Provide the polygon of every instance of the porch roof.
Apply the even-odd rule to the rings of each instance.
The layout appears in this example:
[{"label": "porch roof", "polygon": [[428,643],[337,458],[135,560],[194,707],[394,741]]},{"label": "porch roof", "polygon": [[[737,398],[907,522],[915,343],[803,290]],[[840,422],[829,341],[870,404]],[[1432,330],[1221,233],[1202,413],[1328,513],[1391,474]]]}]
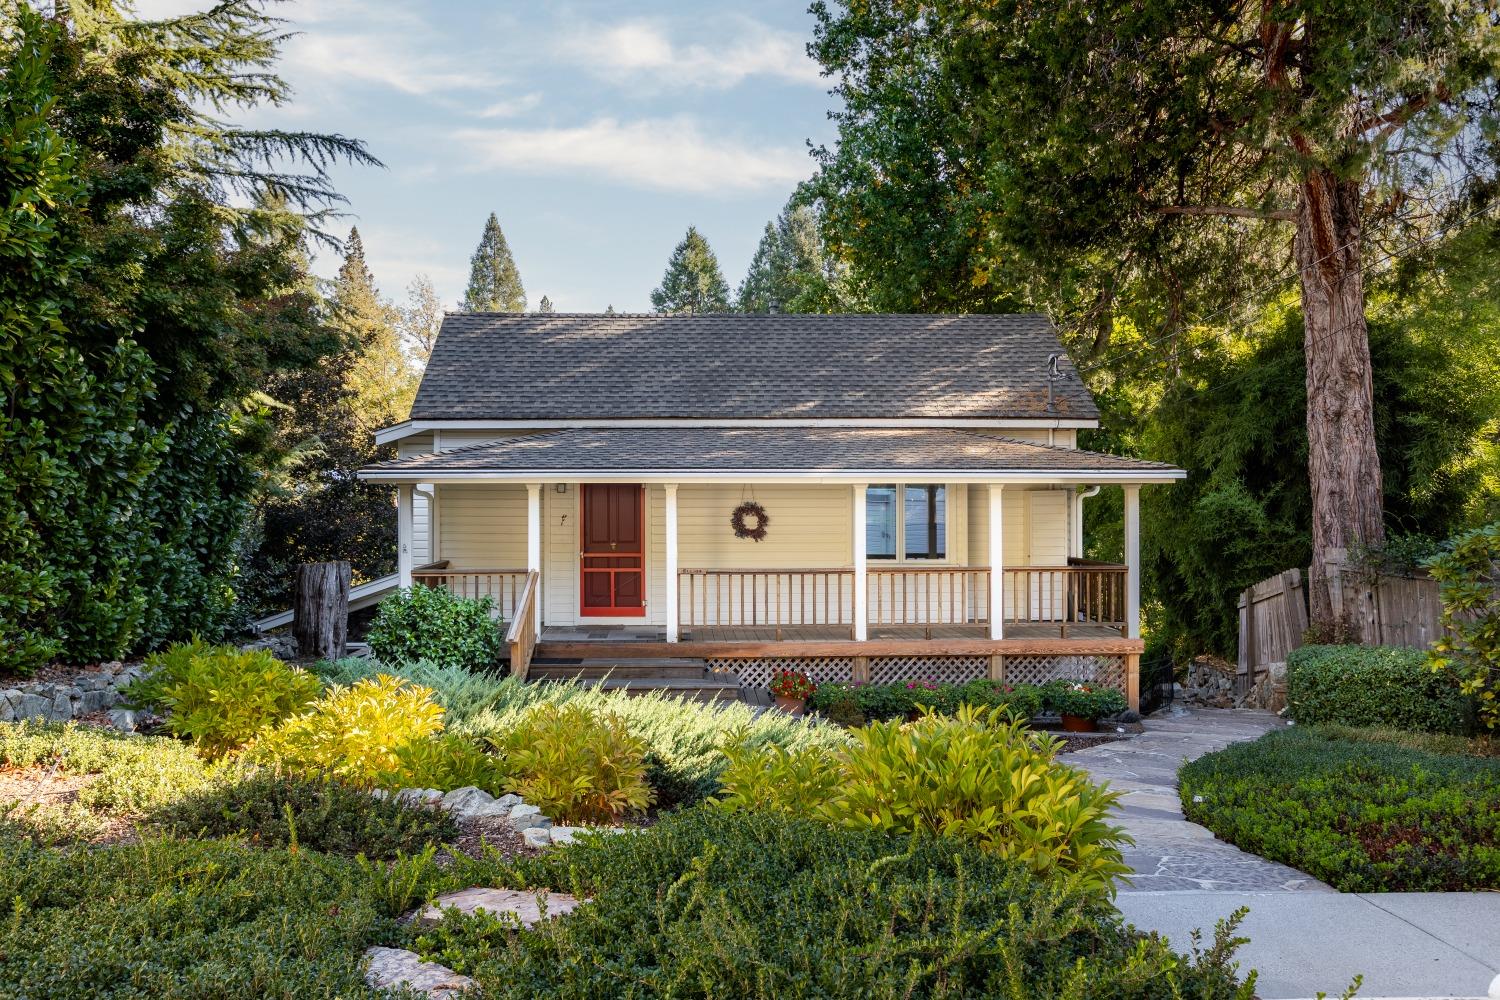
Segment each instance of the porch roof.
[{"label": "porch roof", "polygon": [[739,481],[812,480],[866,482],[898,477],[966,481],[1151,483],[1185,478],[1185,472],[1163,463],[1023,441],[958,429],[649,427],[573,428],[538,432],[447,451],[417,455],[369,466],[359,471],[362,479],[398,482],[525,481]]}]

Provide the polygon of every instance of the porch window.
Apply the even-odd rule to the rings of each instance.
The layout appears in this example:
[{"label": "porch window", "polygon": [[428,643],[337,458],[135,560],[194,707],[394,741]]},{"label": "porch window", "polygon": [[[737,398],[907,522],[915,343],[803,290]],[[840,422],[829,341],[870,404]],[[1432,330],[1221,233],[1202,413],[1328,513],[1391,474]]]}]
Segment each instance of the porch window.
[{"label": "porch window", "polygon": [[893,560],[899,557],[913,560],[946,558],[946,488],[940,484],[905,484],[901,485],[871,485],[866,492],[866,537],[867,558]]}]

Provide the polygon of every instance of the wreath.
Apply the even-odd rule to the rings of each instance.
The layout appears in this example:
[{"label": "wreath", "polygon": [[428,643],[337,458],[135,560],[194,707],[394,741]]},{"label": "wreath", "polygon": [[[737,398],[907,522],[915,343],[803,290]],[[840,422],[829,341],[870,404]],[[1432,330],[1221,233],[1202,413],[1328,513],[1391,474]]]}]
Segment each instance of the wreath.
[{"label": "wreath", "polygon": [[733,511],[730,521],[737,538],[748,538],[758,542],[762,541],[766,536],[770,519],[764,508],[754,500],[743,502]]}]

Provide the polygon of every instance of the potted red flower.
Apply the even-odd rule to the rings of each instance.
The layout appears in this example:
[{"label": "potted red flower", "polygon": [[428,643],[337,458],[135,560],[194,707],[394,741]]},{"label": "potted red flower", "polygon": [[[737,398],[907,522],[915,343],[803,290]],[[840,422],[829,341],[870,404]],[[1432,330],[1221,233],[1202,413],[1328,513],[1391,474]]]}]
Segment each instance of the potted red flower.
[{"label": "potted red flower", "polygon": [[777,670],[774,675],[770,687],[776,706],[790,715],[799,716],[804,714],[806,703],[817,688],[804,672],[793,670]]},{"label": "potted red flower", "polygon": [[1097,720],[1108,715],[1116,714],[1125,708],[1125,698],[1115,689],[1097,687],[1084,683],[1053,681],[1044,690],[1044,699],[1048,706],[1059,714],[1063,729],[1070,732],[1093,732],[1097,730]]}]

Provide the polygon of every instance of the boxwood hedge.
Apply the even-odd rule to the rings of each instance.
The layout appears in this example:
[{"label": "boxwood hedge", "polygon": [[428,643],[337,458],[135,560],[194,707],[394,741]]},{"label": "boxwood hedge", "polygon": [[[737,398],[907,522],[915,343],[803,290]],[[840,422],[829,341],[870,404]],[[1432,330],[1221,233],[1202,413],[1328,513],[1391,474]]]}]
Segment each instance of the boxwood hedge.
[{"label": "boxwood hedge", "polygon": [[1185,815],[1242,849],[1297,868],[1344,891],[1500,890],[1500,760],[1433,754],[1396,745],[1347,738],[1339,732],[1300,728],[1280,731],[1197,759],[1179,770],[1180,792]]},{"label": "boxwood hedge", "polygon": [[1328,723],[1351,726],[1380,726],[1432,733],[1465,733],[1473,724],[1473,705],[1448,676],[1433,672],[1427,665],[1424,651],[1412,649],[1337,645],[1314,645],[1298,648],[1288,656],[1288,702],[1293,718],[1304,724]]}]

